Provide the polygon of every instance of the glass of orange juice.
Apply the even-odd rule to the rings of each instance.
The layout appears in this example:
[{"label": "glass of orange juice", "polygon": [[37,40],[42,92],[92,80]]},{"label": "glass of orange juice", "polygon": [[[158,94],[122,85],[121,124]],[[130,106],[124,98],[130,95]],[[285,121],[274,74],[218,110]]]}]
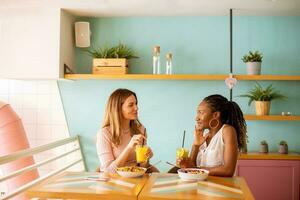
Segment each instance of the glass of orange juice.
[{"label": "glass of orange juice", "polygon": [[179,159],[183,160],[188,158],[189,152],[189,150],[184,148],[178,148],[176,151],[176,165],[179,166],[179,163],[177,163],[178,158]]},{"label": "glass of orange juice", "polygon": [[148,150],[148,146],[144,145],[137,145],[135,150],[136,152],[136,159],[137,163],[142,163],[147,161],[148,160],[148,156],[147,158],[146,154]]}]

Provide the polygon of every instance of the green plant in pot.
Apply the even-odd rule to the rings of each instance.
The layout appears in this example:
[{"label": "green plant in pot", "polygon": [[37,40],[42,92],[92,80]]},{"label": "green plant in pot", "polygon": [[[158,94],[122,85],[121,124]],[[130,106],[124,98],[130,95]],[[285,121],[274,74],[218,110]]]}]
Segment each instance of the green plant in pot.
[{"label": "green plant in pot", "polygon": [[280,141],[278,148],[278,152],[282,154],[287,154],[288,152],[288,146],[286,141],[282,140],[283,141]]},{"label": "green plant in pot", "polygon": [[259,152],[262,153],[268,153],[268,142],[267,144],[266,140],[264,140],[260,142],[260,148]]},{"label": "green plant in pot", "polygon": [[261,73],[261,64],[263,56],[259,51],[254,51],[256,52],[249,51],[249,53],[244,55],[242,58],[242,60],[245,64],[246,62],[247,70],[247,74],[250,75],[260,75]]},{"label": "green plant in pot", "polygon": [[281,99],[286,99],[287,97],[281,94],[277,91],[275,91],[274,86],[273,88],[272,84],[268,86],[264,89],[257,81],[253,89],[250,90],[247,94],[239,95],[241,97],[247,97],[249,98],[248,105],[250,106],[253,101],[255,101],[256,115],[269,115],[271,102],[272,100]]},{"label": "green plant in pot", "polygon": [[103,59],[110,58],[117,58],[115,59],[123,58],[127,59],[138,58],[133,50],[125,44],[119,43],[118,45],[111,47],[96,48],[96,49],[86,51],[94,58],[105,58]]},{"label": "green plant in pot", "polygon": [[126,74],[128,71],[128,60],[134,58],[138,58],[133,50],[126,45],[121,43],[117,45],[112,47],[104,47],[86,51],[93,57],[93,74]]}]

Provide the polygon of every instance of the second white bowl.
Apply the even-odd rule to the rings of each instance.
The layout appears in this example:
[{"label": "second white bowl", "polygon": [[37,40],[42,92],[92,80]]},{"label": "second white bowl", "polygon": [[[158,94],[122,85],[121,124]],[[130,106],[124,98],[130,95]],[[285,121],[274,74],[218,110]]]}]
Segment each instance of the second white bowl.
[{"label": "second white bowl", "polygon": [[206,180],[208,176],[209,172],[208,170],[196,168],[181,168],[183,169],[178,169],[178,171],[177,171],[179,176],[182,180],[187,181],[198,180],[196,181]]}]

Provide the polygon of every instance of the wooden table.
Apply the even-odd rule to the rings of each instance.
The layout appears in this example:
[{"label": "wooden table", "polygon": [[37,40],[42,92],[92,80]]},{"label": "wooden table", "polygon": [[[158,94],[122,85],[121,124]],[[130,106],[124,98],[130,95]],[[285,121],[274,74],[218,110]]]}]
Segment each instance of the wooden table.
[{"label": "wooden table", "polygon": [[96,199],[107,200],[136,200],[138,195],[142,189],[148,179],[148,175],[138,178],[123,178],[117,175],[107,175],[110,179],[107,181],[103,181],[87,180],[87,177],[95,177],[99,176],[99,173],[89,172],[65,172],[65,173],[55,176],[28,190],[26,193],[30,198],[36,197],[41,198],[77,199],[82,199],[91,200]]},{"label": "wooden table", "polygon": [[227,199],[254,199],[254,198],[246,183],[244,179],[240,177],[227,178],[219,177],[215,177],[209,176],[206,181],[199,181],[185,182],[180,180],[177,174],[169,174],[153,173],[149,178],[141,193],[139,194],[138,199],[141,200],[189,200],[204,199],[208,200]]},{"label": "wooden table", "polygon": [[180,180],[177,174],[155,173],[149,176],[145,175],[139,178],[123,178],[117,175],[106,175],[110,179],[107,181],[102,181],[88,180],[87,177],[95,177],[99,176],[99,173],[89,172],[65,172],[65,173],[55,176],[28,190],[26,193],[30,198],[35,198],[33,197],[52,199],[50,198],[69,199],[82,199],[91,200],[95,199],[108,200],[138,200],[179,200],[214,199],[254,199],[252,194],[243,178],[237,177],[230,178],[216,177],[210,177],[205,181],[198,181],[185,182]]}]

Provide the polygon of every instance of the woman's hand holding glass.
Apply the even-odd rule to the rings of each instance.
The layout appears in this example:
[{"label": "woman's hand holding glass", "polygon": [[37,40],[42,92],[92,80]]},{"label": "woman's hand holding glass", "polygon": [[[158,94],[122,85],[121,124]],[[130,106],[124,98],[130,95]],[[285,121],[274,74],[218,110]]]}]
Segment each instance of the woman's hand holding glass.
[{"label": "woman's hand holding glass", "polygon": [[131,139],[128,145],[129,148],[135,149],[136,153],[137,162],[140,163],[144,163],[145,165],[149,162],[148,161],[153,155],[152,149],[146,145],[143,145],[143,143],[145,143],[146,138],[144,135],[140,134],[136,135],[134,135]]},{"label": "woman's hand holding glass", "polygon": [[[140,165],[141,167],[145,167],[145,168],[149,167],[149,162],[148,162],[151,157],[153,157],[153,153],[151,148],[147,146],[147,150],[144,156],[145,158],[143,161],[145,162],[141,162]],[[137,160],[138,162],[138,159]]]},{"label": "woman's hand holding glass", "polygon": [[180,168],[188,168],[193,167],[193,165],[190,159],[191,158],[178,158],[180,157],[176,158],[176,165]]},{"label": "woman's hand holding glass", "polygon": [[153,157],[153,152],[151,148],[149,146],[146,153],[146,156],[148,160]]}]

